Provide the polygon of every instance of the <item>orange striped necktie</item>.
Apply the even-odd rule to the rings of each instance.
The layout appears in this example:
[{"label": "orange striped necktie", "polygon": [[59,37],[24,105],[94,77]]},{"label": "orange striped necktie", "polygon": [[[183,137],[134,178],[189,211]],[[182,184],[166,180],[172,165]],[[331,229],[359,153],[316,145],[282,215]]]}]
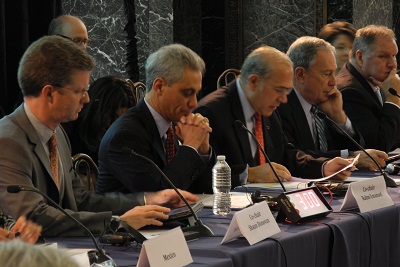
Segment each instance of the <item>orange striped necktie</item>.
[{"label": "orange striped necktie", "polygon": [[[262,124],[262,120],[261,116],[257,111],[254,115],[255,121],[255,125],[254,130],[256,138],[260,145],[264,148],[264,142]],[[266,160],[259,146],[258,148],[258,153],[260,166],[261,165],[266,163]]]},{"label": "orange striped necktie", "polygon": [[172,127],[172,125],[169,125],[167,132],[166,144],[166,148],[167,164],[169,164],[171,163],[173,159],[175,154],[174,139],[174,133]]},{"label": "orange striped necktie", "polygon": [[51,168],[55,183],[59,189],[59,182],[58,163],[58,158],[57,145],[56,136],[54,132],[53,133],[51,137],[48,142],[49,144],[49,156]]}]

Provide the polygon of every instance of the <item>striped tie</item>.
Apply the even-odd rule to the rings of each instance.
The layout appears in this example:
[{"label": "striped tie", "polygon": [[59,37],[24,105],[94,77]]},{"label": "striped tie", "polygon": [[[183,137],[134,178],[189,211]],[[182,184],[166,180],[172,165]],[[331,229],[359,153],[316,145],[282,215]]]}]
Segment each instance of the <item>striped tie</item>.
[{"label": "striped tie", "polygon": [[59,189],[59,181],[58,166],[58,162],[57,143],[55,134],[54,132],[48,142],[49,146],[49,156],[51,168],[55,183]]},{"label": "striped tie", "polygon": [[[262,124],[262,119],[260,114],[256,112],[254,115],[255,121],[255,125],[254,130],[256,138],[260,145],[264,148],[264,142]],[[257,146],[258,148],[257,152],[258,150],[259,161],[260,165],[265,164],[266,162],[266,160],[260,148]]]},{"label": "striped tie", "polygon": [[167,164],[169,164],[171,163],[173,159],[175,154],[174,139],[174,134],[171,124],[168,128],[167,133],[166,144],[166,148]]},{"label": "striped tie", "polygon": [[325,125],[323,119],[320,118],[317,114],[319,111],[318,107],[314,105],[311,108],[311,113],[314,114],[314,121],[318,137],[319,149],[322,151],[326,152],[328,149],[327,141],[325,133]]}]

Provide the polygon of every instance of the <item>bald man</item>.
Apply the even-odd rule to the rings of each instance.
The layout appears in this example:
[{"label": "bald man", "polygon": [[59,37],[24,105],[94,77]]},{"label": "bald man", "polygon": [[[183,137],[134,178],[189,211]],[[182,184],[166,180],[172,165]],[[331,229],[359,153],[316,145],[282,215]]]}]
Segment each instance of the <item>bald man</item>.
[{"label": "bald man", "polygon": [[70,40],[79,46],[84,50],[90,45],[91,41],[88,37],[87,29],[85,25],[82,20],[74,16],[68,15],[61,15],[51,21],[49,27],[48,31],[48,35],[57,35]]}]

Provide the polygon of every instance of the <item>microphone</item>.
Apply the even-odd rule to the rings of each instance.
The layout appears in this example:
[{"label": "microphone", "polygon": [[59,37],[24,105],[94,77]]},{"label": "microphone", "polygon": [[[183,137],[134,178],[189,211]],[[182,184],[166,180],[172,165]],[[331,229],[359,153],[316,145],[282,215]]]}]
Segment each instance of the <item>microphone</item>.
[{"label": "microphone", "polygon": [[178,195],[188,208],[193,217],[195,221],[193,226],[183,228],[182,231],[184,232],[191,231],[199,233],[199,236],[204,237],[213,237],[214,235],[210,228],[204,224],[202,222],[197,216],[191,206],[186,199],[179,191],[171,181],[159,167],[150,159],[142,155],[137,153],[131,149],[127,147],[123,147],[122,150],[123,153],[135,156],[137,156],[147,161],[152,164],[153,167],[159,172],[172,188]]},{"label": "microphone", "polygon": [[367,155],[374,163],[378,168],[378,169],[384,178],[387,187],[397,187],[397,185],[395,181],[385,172],[382,169],[374,158],[357,142],[347,133],[334,121],[325,114],[319,111],[316,115],[322,119],[326,119],[328,120],[347,137],[350,141]]},{"label": "microphone", "polygon": [[49,197],[45,194],[35,188],[31,187],[25,187],[17,185],[11,185],[7,187],[8,194],[9,193],[18,193],[21,191],[29,191],[37,193],[41,195],[48,201],[69,218],[75,222],[85,233],[89,235],[93,242],[98,253],[97,254],[97,258],[96,256],[95,262],[99,264],[104,263],[108,264],[104,266],[110,266],[115,267],[117,266],[113,260],[112,259],[112,258],[105,254],[105,253],[100,247],[94,236],[87,227],[86,227],[80,222],[68,213],[65,210]]},{"label": "microphone", "polygon": [[390,90],[388,90],[390,94],[391,94],[400,98],[400,96],[395,89],[391,88],[388,89]]},{"label": "microphone", "polygon": [[259,142],[254,134],[239,120],[235,120],[234,123],[236,127],[240,127],[247,131],[252,137],[256,142],[258,146],[262,152],[266,159],[266,160],[273,172],[278,181],[284,192],[287,192],[280,178],[273,167],[269,158],[266,153],[264,149]]},{"label": "microphone", "polygon": [[387,173],[395,175],[399,173],[400,169],[400,166],[397,164],[389,163],[391,164],[387,164],[386,169],[385,169]]}]

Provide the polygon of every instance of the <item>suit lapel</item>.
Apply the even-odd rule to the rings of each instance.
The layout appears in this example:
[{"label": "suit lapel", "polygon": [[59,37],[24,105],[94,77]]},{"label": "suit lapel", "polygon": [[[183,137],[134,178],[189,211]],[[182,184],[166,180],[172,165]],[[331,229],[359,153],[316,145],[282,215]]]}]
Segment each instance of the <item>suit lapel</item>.
[{"label": "suit lapel", "polygon": [[[374,100],[377,106],[380,108],[382,107],[381,103],[374,91],[373,89],[368,82],[355,68],[351,63],[347,63],[346,67],[347,67],[348,70],[358,82],[361,86],[361,87],[366,89],[365,92],[371,96]],[[386,99],[385,98],[383,94],[381,93],[382,98],[383,102],[384,103]]]},{"label": "suit lapel", "polygon": [[167,165],[166,159],[166,155],[164,150],[164,146],[160,137],[159,134],[157,126],[151,113],[143,99],[142,98],[137,105],[138,110],[142,117],[143,124],[147,131],[152,134],[153,142],[155,149],[164,163],[164,166]]},{"label": "suit lapel", "polygon": [[[44,168],[48,174],[47,178],[50,180],[55,189],[57,187],[53,178],[49,159],[41,143],[38,135],[35,129],[29,120],[24,109],[23,104],[15,110],[15,116],[10,117],[11,121],[12,120],[23,129],[27,136],[33,147],[34,152],[41,162]],[[59,194],[52,194],[51,198],[57,202],[58,202],[59,198]],[[58,190],[51,190],[51,192],[56,191],[58,192]]]},{"label": "suit lapel", "polygon": [[[228,94],[231,105],[232,111],[234,117],[233,124],[235,120],[240,120],[245,126],[246,124],[245,119],[243,111],[238,93],[238,89],[235,82],[232,82],[228,89]],[[251,151],[251,147],[249,139],[249,134],[243,129],[234,126],[233,127],[238,138],[237,139],[245,160],[245,162],[252,162],[254,167],[256,163],[253,156]],[[254,129],[248,129],[251,131]]]},{"label": "suit lapel", "polygon": [[308,126],[308,122],[303,108],[295,92],[293,91],[289,94],[288,99],[288,103],[286,104],[291,106],[293,112],[291,113],[293,117],[293,120],[296,126],[296,130],[298,131],[298,135],[301,140],[302,144],[299,144],[299,148],[300,147],[314,148],[311,150],[316,150],[315,144],[313,139],[312,136],[311,130]]}]

